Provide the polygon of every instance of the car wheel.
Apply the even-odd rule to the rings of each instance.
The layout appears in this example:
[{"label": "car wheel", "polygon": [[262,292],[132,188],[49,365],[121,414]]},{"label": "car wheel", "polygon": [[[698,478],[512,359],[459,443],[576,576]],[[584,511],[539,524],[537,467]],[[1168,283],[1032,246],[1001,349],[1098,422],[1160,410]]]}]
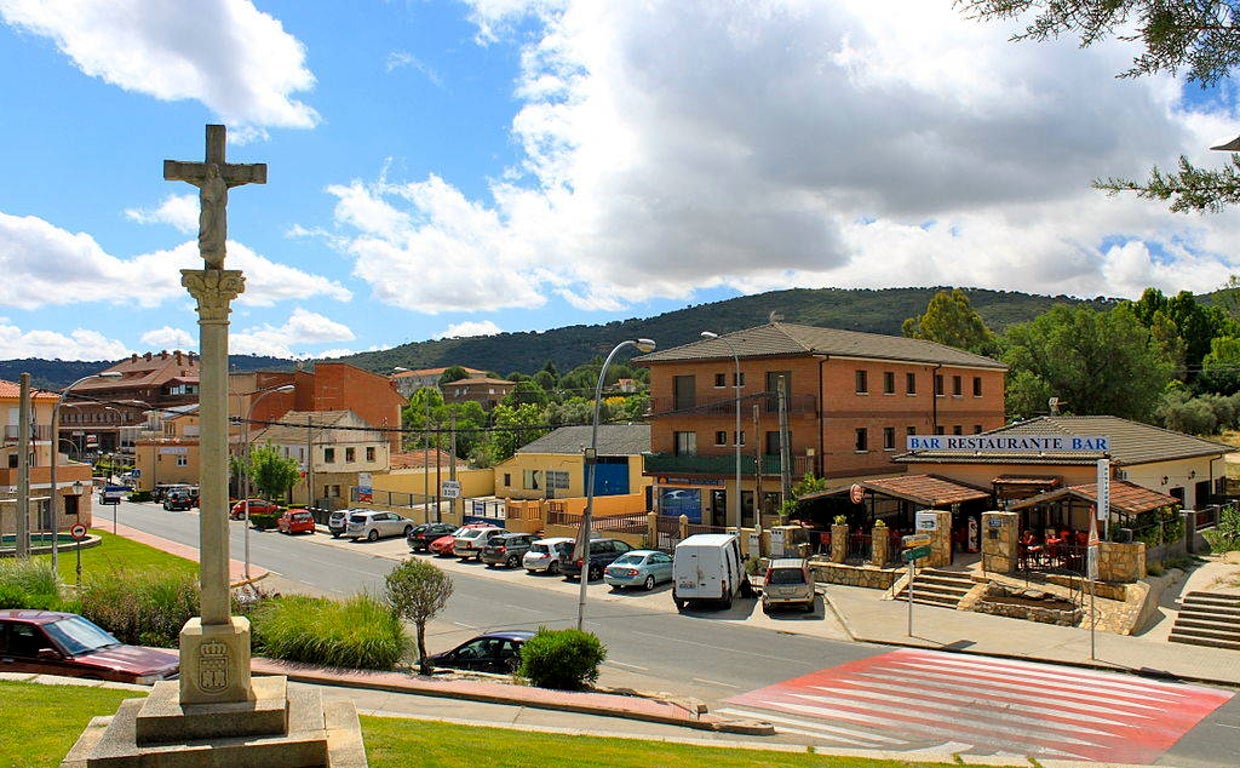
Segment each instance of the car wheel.
[{"label": "car wheel", "polygon": [[683,611],[686,606],[686,601],[678,597],[674,596],[673,599],[676,607],[678,611]]},{"label": "car wheel", "polygon": [[520,564],[520,560],[517,555],[512,555],[507,559],[506,564],[506,568],[515,568]]},{"label": "car wheel", "polygon": [[560,572],[560,565],[558,561],[552,561],[547,568],[547,573],[554,575],[558,575]]},{"label": "car wheel", "polygon": [[402,535],[403,537],[407,538],[412,530],[412,526],[406,525],[403,530]]},{"label": "car wheel", "polygon": [[377,529],[371,529],[367,535],[367,541],[373,542],[377,540],[379,536]]},{"label": "car wheel", "polygon": [[812,598],[810,601],[806,603],[803,609],[806,614],[815,612],[815,602]]},{"label": "car wheel", "polygon": [[590,580],[597,580],[601,578],[602,574],[602,567],[597,565],[593,565],[588,568],[587,577]]},{"label": "car wheel", "polygon": [[332,537],[334,538],[338,538],[342,535],[341,534],[340,532],[332,532]]},{"label": "car wheel", "polygon": [[644,582],[644,587],[645,591],[650,591],[654,589],[655,585],[655,579],[653,575],[648,575]]},{"label": "car wheel", "polygon": [[772,611],[771,606],[764,602],[763,601],[762,608],[763,614],[770,615]]}]

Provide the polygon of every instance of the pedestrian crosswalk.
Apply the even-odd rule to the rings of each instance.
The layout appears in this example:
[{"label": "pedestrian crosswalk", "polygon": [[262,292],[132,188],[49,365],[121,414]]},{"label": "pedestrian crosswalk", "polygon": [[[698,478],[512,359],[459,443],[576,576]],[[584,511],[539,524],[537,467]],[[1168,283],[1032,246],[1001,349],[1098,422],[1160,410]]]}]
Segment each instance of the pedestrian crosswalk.
[{"label": "pedestrian crosswalk", "polygon": [[727,699],[728,707],[716,712],[769,721],[780,731],[812,737],[819,743],[845,747],[899,751],[926,750],[1149,764],[1199,722],[1231,698],[1232,693],[1210,688],[1053,665],[913,649],[904,649],[823,670]]}]

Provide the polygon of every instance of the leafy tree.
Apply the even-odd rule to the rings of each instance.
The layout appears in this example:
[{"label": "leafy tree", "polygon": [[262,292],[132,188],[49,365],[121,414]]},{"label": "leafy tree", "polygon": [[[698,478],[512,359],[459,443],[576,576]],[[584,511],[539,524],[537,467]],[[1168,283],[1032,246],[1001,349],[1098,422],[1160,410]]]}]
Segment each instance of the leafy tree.
[{"label": "leafy tree", "polygon": [[1210,353],[1213,339],[1232,330],[1235,323],[1221,306],[1199,303],[1191,292],[1183,291],[1170,298],[1166,297],[1158,289],[1147,288],[1140,299],[1132,305],[1136,317],[1148,328],[1170,361],[1178,365],[1184,381],[1196,381],[1204,359]]},{"label": "leafy tree", "polygon": [[[1010,366],[1015,395],[1025,398],[1032,392],[1059,397],[1071,412],[1082,415],[1110,415],[1137,420],[1148,420],[1171,374],[1171,367],[1129,305],[1124,304],[1106,312],[1059,306],[1031,322],[1010,327],[1006,334],[1004,359]],[[1026,416],[1038,412],[1028,400],[1008,401],[1009,413],[1018,405]]]},{"label": "leafy tree", "polygon": [[500,402],[513,406],[525,403],[530,403],[540,407],[545,407],[550,399],[548,393],[538,384],[532,380],[525,380],[519,382]]},{"label": "leafy tree", "polygon": [[444,410],[444,401],[441,391],[434,387],[421,387],[410,396],[409,402],[402,410],[402,425],[405,430],[412,430],[415,434],[406,436],[406,443],[413,447],[425,448],[429,444],[437,447],[440,442],[437,435],[432,431],[428,437],[423,436],[427,431],[437,428],[442,421],[437,417]]},{"label": "leafy tree", "polygon": [[[1236,3],[1197,0],[969,0],[955,0],[966,15],[980,20],[1011,19],[1033,12],[1033,20],[1014,39],[1044,41],[1074,34],[1083,48],[1111,38],[1137,44],[1141,49],[1129,69],[1119,76],[1131,78],[1161,73],[1174,75],[1185,71],[1188,82],[1208,88],[1226,80],[1240,61],[1240,30],[1236,18]],[[1154,167],[1147,182],[1139,183],[1120,177],[1094,181],[1094,187],[1113,193],[1129,191],[1144,199],[1171,200],[1171,211],[1219,211],[1240,201],[1240,155],[1231,154],[1230,164],[1216,171],[1195,166],[1184,155],[1179,158],[1177,171],[1166,173]]]},{"label": "leafy tree", "polygon": [[264,498],[275,500],[286,499],[290,490],[300,477],[300,467],[295,459],[283,456],[278,448],[269,443],[262,446],[251,449],[247,471],[252,483]]},{"label": "leafy tree", "polygon": [[487,443],[489,436],[487,429],[490,418],[480,403],[472,401],[466,401],[448,406],[449,410],[447,423],[451,424],[454,415],[456,427],[456,456],[460,458],[471,458],[479,448]]},{"label": "leafy tree", "polygon": [[967,293],[957,288],[950,291],[938,291],[930,301],[924,314],[906,319],[901,327],[906,337],[931,341],[983,355],[997,353],[996,339],[978,312],[972,308]]},{"label": "leafy tree", "polygon": [[494,431],[491,442],[492,458],[497,463],[512,457],[518,448],[547,433],[542,409],[532,404],[522,404],[515,407],[501,403],[494,408],[492,412]]},{"label": "leafy tree", "polygon": [[590,399],[580,396],[574,396],[566,399],[561,402],[548,405],[545,414],[547,423],[552,426],[579,425],[589,424],[592,422],[593,406]]},{"label": "leafy tree", "polygon": [[425,644],[425,627],[446,605],[453,592],[454,586],[450,576],[432,563],[423,560],[409,559],[396,566],[385,578],[386,597],[394,612],[402,618],[413,622],[415,629],[416,650],[421,674],[428,675],[432,672]]},{"label": "leafy tree", "polygon": [[1211,343],[1211,352],[1203,357],[1200,383],[1202,388],[1211,392],[1227,395],[1240,391],[1240,338],[1227,336],[1214,338]]},{"label": "leafy tree", "polygon": [[457,365],[453,365],[445,369],[438,382],[438,386],[442,386],[463,379],[469,378],[471,374],[461,366]]}]

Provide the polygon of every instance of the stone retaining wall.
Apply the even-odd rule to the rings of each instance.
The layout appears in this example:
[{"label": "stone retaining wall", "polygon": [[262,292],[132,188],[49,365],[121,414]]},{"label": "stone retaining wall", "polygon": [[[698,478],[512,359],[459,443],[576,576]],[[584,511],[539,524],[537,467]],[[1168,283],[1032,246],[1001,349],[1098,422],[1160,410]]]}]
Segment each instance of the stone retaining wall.
[{"label": "stone retaining wall", "polygon": [[888,590],[904,571],[896,569],[881,569],[871,566],[855,566],[819,561],[810,561],[810,567],[816,581],[821,583],[836,584],[882,590]]}]

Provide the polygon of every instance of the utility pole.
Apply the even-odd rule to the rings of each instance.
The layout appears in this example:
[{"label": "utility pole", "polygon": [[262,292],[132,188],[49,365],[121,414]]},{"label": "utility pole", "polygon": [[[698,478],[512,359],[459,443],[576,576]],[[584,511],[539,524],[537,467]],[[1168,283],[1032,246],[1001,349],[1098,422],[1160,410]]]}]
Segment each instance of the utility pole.
[{"label": "utility pole", "polygon": [[30,493],[30,473],[29,460],[31,415],[30,392],[30,373],[22,373],[20,377],[19,396],[18,477],[15,531],[15,553],[17,557],[24,560],[30,558],[30,532],[29,515]]},{"label": "utility pole", "polygon": [[307,459],[306,463],[307,471],[307,507],[314,507],[314,485],[315,481],[314,476],[313,428],[313,417],[312,413],[307,413]]},{"label": "utility pole", "polygon": [[777,380],[779,415],[780,464],[781,470],[781,489],[782,501],[786,503],[791,497],[791,471],[790,438],[788,421],[787,382],[786,378],[781,375]]},{"label": "utility pole", "polygon": [[762,448],[763,438],[760,428],[761,410],[763,405],[755,403],[753,407],[754,438],[755,454],[755,487],[753,501],[754,522],[756,527],[761,527],[762,478],[764,469]]}]

